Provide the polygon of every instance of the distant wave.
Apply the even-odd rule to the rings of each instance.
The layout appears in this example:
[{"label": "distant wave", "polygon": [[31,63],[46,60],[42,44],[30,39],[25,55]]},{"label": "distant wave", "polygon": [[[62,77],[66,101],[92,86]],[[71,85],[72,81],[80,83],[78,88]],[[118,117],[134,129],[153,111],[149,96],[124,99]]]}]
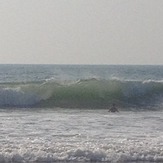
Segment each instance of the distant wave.
[{"label": "distant wave", "polygon": [[3,107],[43,107],[41,108],[48,107],[52,107],[75,108],[107,108],[113,103],[117,103],[118,107],[125,108],[135,107],[139,108],[143,107],[144,108],[152,107],[157,108],[161,106],[163,102],[163,81],[133,81],[111,80],[103,80],[94,78],[90,79],[71,81],[60,81],[48,80],[44,82],[28,83],[6,83],[0,84],[0,106]]}]

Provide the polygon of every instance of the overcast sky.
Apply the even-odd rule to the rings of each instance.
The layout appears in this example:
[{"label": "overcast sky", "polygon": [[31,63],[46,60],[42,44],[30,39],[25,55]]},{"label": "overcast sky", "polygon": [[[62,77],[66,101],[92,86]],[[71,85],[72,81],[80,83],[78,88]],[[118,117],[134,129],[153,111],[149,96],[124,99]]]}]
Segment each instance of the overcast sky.
[{"label": "overcast sky", "polygon": [[50,64],[163,64],[163,0],[0,0],[0,63],[7,64],[5,63]]}]

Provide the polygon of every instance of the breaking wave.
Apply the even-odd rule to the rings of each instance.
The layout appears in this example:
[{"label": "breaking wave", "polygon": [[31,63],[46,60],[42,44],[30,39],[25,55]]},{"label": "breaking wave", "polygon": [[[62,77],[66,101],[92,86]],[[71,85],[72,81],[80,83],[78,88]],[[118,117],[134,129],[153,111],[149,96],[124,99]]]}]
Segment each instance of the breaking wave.
[{"label": "breaking wave", "polygon": [[120,107],[124,108],[131,107],[141,107],[145,108],[152,107],[157,108],[161,106],[163,102],[163,81],[150,81],[152,80],[144,81],[122,81],[117,79],[115,80],[88,79],[87,80],[69,81],[60,81],[48,80],[44,82],[28,83],[6,83],[0,84],[0,106],[3,107],[52,107],[75,108],[106,108],[113,103],[115,103]]},{"label": "breaking wave", "polygon": [[[135,150],[131,147],[126,149],[127,151],[124,151],[123,147],[120,147],[120,150],[113,149],[113,147],[108,147],[108,149],[89,149],[91,150],[83,149],[65,149],[65,151],[61,151],[65,148],[62,147],[60,149],[60,153],[55,151],[57,151],[58,150],[52,147],[45,148],[47,147],[40,147],[39,151],[36,151],[36,148],[32,149],[25,149],[21,147],[21,150],[16,150],[9,153],[10,152],[5,152],[0,155],[0,163],[31,163],[50,163],[54,162],[59,163],[74,163],[78,162],[83,163],[87,162],[88,163],[123,163],[127,162],[138,163],[147,163],[151,162],[155,163],[159,162],[160,163],[163,161],[163,157],[161,154],[162,151],[157,148],[155,150],[149,149],[142,149],[144,147],[138,146]],[[131,151],[128,151],[130,149],[131,148]],[[141,149],[143,150],[139,151]]]}]

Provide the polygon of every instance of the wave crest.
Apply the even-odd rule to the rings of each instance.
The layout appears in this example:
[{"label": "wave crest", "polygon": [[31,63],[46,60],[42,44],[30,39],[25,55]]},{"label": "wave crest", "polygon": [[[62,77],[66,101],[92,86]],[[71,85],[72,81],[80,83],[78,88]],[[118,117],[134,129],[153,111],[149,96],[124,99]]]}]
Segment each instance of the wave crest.
[{"label": "wave crest", "polygon": [[80,80],[74,81],[47,81],[43,83],[20,83],[0,84],[0,106],[2,107],[6,106],[11,107],[15,106],[16,107],[50,107],[83,108],[106,108],[113,103],[117,103],[118,106],[123,107],[131,106],[138,107],[160,106],[162,104],[163,94],[163,82],[151,81],[132,81],[110,80],[105,80],[97,79],[93,78],[93,79]]}]

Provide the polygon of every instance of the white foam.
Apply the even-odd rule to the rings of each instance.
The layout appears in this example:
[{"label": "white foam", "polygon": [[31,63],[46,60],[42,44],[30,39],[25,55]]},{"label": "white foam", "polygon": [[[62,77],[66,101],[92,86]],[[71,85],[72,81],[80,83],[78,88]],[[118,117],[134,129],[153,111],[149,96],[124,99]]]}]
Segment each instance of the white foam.
[{"label": "white foam", "polygon": [[117,114],[110,114],[105,110],[83,110],[85,111],[77,110],[62,110],[58,109],[56,110],[46,110],[26,111],[16,110],[11,112],[3,110],[0,111],[0,122],[1,126],[0,131],[1,132],[0,139],[0,162],[43,162],[66,161],[84,161],[95,161],[100,162],[104,161],[119,162],[144,161],[163,162],[163,133],[162,120],[163,112],[121,112]]},{"label": "white foam", "polygon": [[29,106],[36,103],[40,100],[38,96],[33,92],[24,92],[21,87],[13,87],[15,88],[9,87],[5,87],[7,88],[1,88],[0,91],[0,106]]}]

